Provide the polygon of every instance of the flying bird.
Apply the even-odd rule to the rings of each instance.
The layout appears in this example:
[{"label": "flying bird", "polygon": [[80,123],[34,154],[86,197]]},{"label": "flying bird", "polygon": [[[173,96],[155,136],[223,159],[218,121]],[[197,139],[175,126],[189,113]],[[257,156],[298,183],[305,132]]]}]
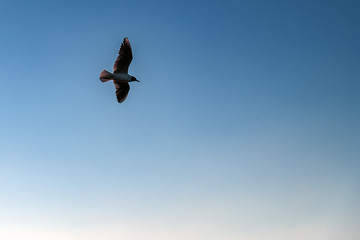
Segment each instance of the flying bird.
[{"label": "flying bird", "polygon": [[112,80],[115,86],[116,90],[116,96],[119,103],[122,103],[126,98],[130,89],[129,82],[135,81],[139,82],[135,77],[128,74],[128,69],[131,62],[133,58],[131,46],[128,38],[124,38],[119,51],[118,56],[114,64],[113,69],[113,73],[107,72],[109,71],[103,70],[100,74],[100,81],[105,82]]}]

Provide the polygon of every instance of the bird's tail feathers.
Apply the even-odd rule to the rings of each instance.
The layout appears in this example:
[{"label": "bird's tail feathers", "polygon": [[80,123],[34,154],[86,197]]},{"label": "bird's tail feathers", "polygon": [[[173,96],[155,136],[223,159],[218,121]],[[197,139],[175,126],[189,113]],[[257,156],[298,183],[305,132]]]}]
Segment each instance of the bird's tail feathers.
[{"label": "bird's tail feathers", "polygon": [[112,74],[106,70],[103,70],[100,74],[100,79],[102,82],[106,82],[112,79],[113,75],[114,74]]}]

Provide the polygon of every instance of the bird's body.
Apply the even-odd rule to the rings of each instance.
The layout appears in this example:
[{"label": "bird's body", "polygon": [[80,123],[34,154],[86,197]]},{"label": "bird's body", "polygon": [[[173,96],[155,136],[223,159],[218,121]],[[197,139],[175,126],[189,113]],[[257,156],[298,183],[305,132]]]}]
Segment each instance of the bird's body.
[{"label": "bird's body", "polygon": [[123,102],[126,98],[129,91],[130,87],[128,83],[134,81],[138,81],[135,77],[128,74],[128,68],[132,60],[132,52],[130,43],[128,38],[124,38],[124,39],[119,51],[119,54],[115,62],[113,69],[113,73],[107,72],[109,71],[103,70],[100,74],[100,79],[102,82],[106,82],[110,80],[113,80],[116,89],[116,93],[117,99],[119,103]]},{"label": "bird's body", "polygon": [[114,73],[113,75],[113,79],[114,81],[125,82],[130,82],[132,77],[131,75],[124,73]]}]

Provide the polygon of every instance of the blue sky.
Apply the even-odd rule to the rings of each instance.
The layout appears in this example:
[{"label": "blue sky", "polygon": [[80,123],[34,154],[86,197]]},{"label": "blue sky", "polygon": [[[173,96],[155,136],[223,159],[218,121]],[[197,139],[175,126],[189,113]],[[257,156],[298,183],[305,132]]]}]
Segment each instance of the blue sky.
[{"label": "blue sky", "polygon": [[[1,81],[0,96],[0,239],[15,240],[82,240],[119,239],[136,240],[263,239],[356,240],[360,233],[358,227],[360,219],[359,202],[360,87],[359,8],[357,1],[150,1],[4,1],[0,2],[0,77]],[[141,82],[132,84],[128,98],[120,105],[116,100],[113,84],[100,82],[98,76],[103,69],[111,70],[123,37],[128,37],[132,45],[134,58],[128,73],[135,75]]]}]

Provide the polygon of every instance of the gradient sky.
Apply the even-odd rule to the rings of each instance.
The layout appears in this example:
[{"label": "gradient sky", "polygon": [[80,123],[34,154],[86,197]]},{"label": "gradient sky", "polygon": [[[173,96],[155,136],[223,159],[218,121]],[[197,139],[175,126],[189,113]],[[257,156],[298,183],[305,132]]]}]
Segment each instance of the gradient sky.
[{"label": "gradient sky", "polygon": [[[360,234],[360,149],[360,21],[358,1],[264,1],[26,1],[0,0],[0,113],[0,239],[11,240],[252,240],[357,240]],[[101,83],[98,78],[102,69],[111,70],[123,37],[130,37],[134,58],[128,73],[135,75],[141,82],[132,84],[128,99],[122,104],[117,103],[112,83]]]}]

